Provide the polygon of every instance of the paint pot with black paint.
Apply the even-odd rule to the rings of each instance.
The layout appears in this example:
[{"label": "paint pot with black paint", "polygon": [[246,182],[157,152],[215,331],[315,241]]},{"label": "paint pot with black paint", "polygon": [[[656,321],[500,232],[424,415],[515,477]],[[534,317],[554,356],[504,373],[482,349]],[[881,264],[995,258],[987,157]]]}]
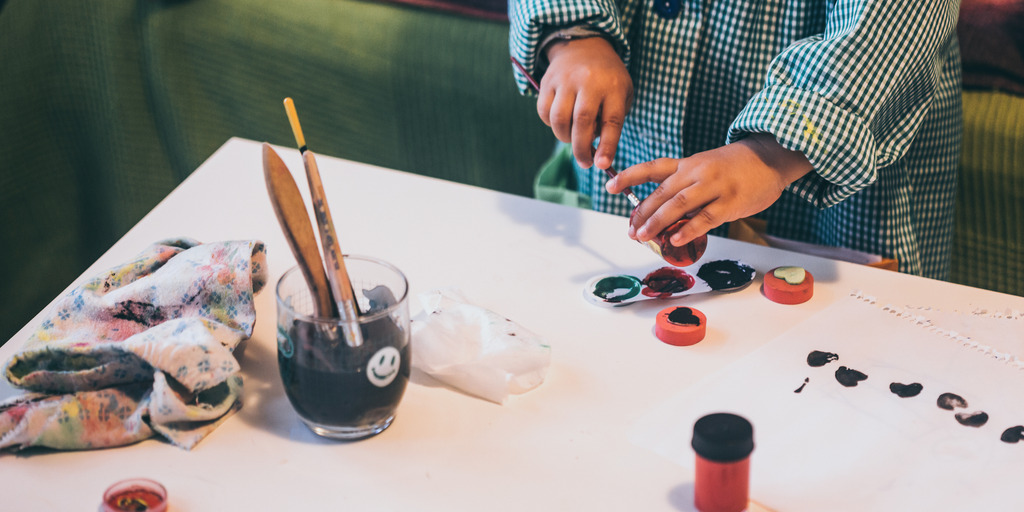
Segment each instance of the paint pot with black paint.
[{"label": "paint pot with black paint", "polygon": [[694,502],[697,509],[701,512],[741,512],[748,509],[749,492],[750,456],[754,448],[753,435],[753,428],[750,422],[743,417],[730,413],[714,413],[702,417],[694,423],[692,445],[696,455],[696,464]]}]

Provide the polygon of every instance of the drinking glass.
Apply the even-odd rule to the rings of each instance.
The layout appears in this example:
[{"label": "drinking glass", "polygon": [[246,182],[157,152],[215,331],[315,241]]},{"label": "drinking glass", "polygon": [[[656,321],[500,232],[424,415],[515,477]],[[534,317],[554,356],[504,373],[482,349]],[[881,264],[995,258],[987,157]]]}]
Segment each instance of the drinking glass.
[{"label": "drinking glass", "polygon": [[361,343],[346,335],[348,324],[334,315],[315,315],[313,297],[300,269],[294,266],[283,274],[276,287],[278,364],[286,395],[301,420],[317,435],[335,439],[360,439],[380,433],[392,423],[409,379],[411,363],[407,280],[400,270],[384,261],[368,257],[346,255],[344,259],[357,303],[358,323],[362,337]]}]

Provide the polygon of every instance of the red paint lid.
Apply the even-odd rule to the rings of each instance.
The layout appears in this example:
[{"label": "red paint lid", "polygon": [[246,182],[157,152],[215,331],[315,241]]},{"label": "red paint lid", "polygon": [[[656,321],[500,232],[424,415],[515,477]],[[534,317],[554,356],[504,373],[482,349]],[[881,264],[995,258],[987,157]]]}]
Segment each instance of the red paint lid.
[{"label": "red paint lid", "polygon": [[687,346],[699,343],[706,335],[706,316],[697,309],[689,307],[679,307],[673,306],[660,311],[656,319],[655,334],[662,341],[673,346]]},{"label": "red paint lid", "polygon": [[[813,295],[814,278],[811,272],[799,267],[778,267],[766,273],[764,277],[763,293],[770,300],[779,304],[794,305],[808,301]],[[779,273],[781,277],[775,274]]]}]

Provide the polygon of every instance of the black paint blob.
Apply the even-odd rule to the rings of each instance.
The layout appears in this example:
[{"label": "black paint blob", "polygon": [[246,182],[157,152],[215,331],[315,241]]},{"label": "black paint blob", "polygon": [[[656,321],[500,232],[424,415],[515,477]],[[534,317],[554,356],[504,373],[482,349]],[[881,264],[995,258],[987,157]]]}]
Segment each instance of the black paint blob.
[{"label": "black paint blob", "polygon": [[962,425],[975,428],[983,426],[987,422],[989,418],[988,414],[982,411],[978,411],[973,413],[956,413],[955,416],[957,421]]},{"label": "black paint blob", "polygon": [[905,398],[917,396],[923,390],[923,386],[919,383],[904,384],[896,382],[892,382],[889,387],[890,391],[900,397]]},{"label": "black paint blob", "polygon": [[1024,426],[1019,425],[1017,426],[1011,427],[1005,430],[1000,437],[1001,441],[1008,443],[1016,443],[1024,439]]},{"label": "black paint blob", "polygon": [[943,393],[937,398],[937,407],[947,410],[952,410],[956,408],[964,408],[968,406],[967,400],[953,393]]},{"label": "black paint blob", "polygon": [[685,325],[700,326],[700,319],[698,316],[694,315],[691,309],[687,307],[676,307],[667,317],[668,321],[674,324],[681,325]]},{"label": "black paint blob", "polygon": [[809,378],[805,378],[802,384],[795,390],[794,389],[794,393],[801,393],[809,381]]},{"label": "black paint blob", "polygon": [[816,350],[809,353],[807,357],[807,363],[813,367],[820,367],[838,359],[838,355],[834,353],[818,351]]},{"label": "black paint blob", "polygon": [[715,291],[726,290],[740,287],[747,284],[753,280],[755,270],[751,267],[734,260],[717,260],[702,265],[698,271],[697,276],[704,280]]},{"label": "black paint blob", "polygon": [[846,387],[853,387],[857,386],[859,382],[868,379],[867,375],[859,371],[841,365],[835,372],[835,377],[839,383]]}]

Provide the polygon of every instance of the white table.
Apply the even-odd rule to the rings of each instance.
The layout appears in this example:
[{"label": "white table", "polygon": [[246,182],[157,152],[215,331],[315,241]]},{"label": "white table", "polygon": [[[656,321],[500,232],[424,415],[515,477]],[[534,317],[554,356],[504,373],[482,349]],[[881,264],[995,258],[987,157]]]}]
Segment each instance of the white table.
[{"label": "white table", "polygon": [[[813,301],[787,307],[769,302],[759,293],[760,277],[752,286],[732,294],[710,294],[672,303],[698,306],[710,319],[707,339],[686,349],[660,343],[652,333],[656,312],[670,304],[650,302],[612,310],[588,304],[582,298],[583,283],[594,274],[635,270],[639,276],[662,265],[649,251],[625,237],[626,219],[321,156],[319,163],[344,252],[384,257],[406,273],[413,295],[438,287],[458,287],[482,305],[507,316],[542,336],[552,347],[552,362],[546,383],[499,406],[461,393],[416,372],[391,427],[376,437],[348,444],[319,439],[300,423],[283,393],[275,360],[273,283],[294,261],[273,214],[264,185],[259,143],[237,139],[229,141],[72,284],[127,259],[157,239],[186,235],[204,241],[256,238],[267,242],[270,284],[257,298],[258,322],[240,358],[245,380],[244,408],[189,452],[153,438],[132,446],[85,452],[0,455],[1,508],[8,510],[95,510],[105,487],[123,478],[145,475],[167,486],[173,511],[273,510],[691,510],[690,482],[675,464],[628,441],[626,433],[638,417],[683,389],[778,336],[790,327],[857,289],[880,292],[909,303],[963,308],[1024,308],[1021,298],[712,237],[705,259],[740,258],[762,272],[779,265],[801,265],[814,272],[816,287]],[[6,361],[23,343],[39,316],[0,349],[0,359]],[[305,191],[299,152],[277,148]],[[20,393],[2,382],[0,399]],[[747,321],[728,321],[741,310]]]}]

